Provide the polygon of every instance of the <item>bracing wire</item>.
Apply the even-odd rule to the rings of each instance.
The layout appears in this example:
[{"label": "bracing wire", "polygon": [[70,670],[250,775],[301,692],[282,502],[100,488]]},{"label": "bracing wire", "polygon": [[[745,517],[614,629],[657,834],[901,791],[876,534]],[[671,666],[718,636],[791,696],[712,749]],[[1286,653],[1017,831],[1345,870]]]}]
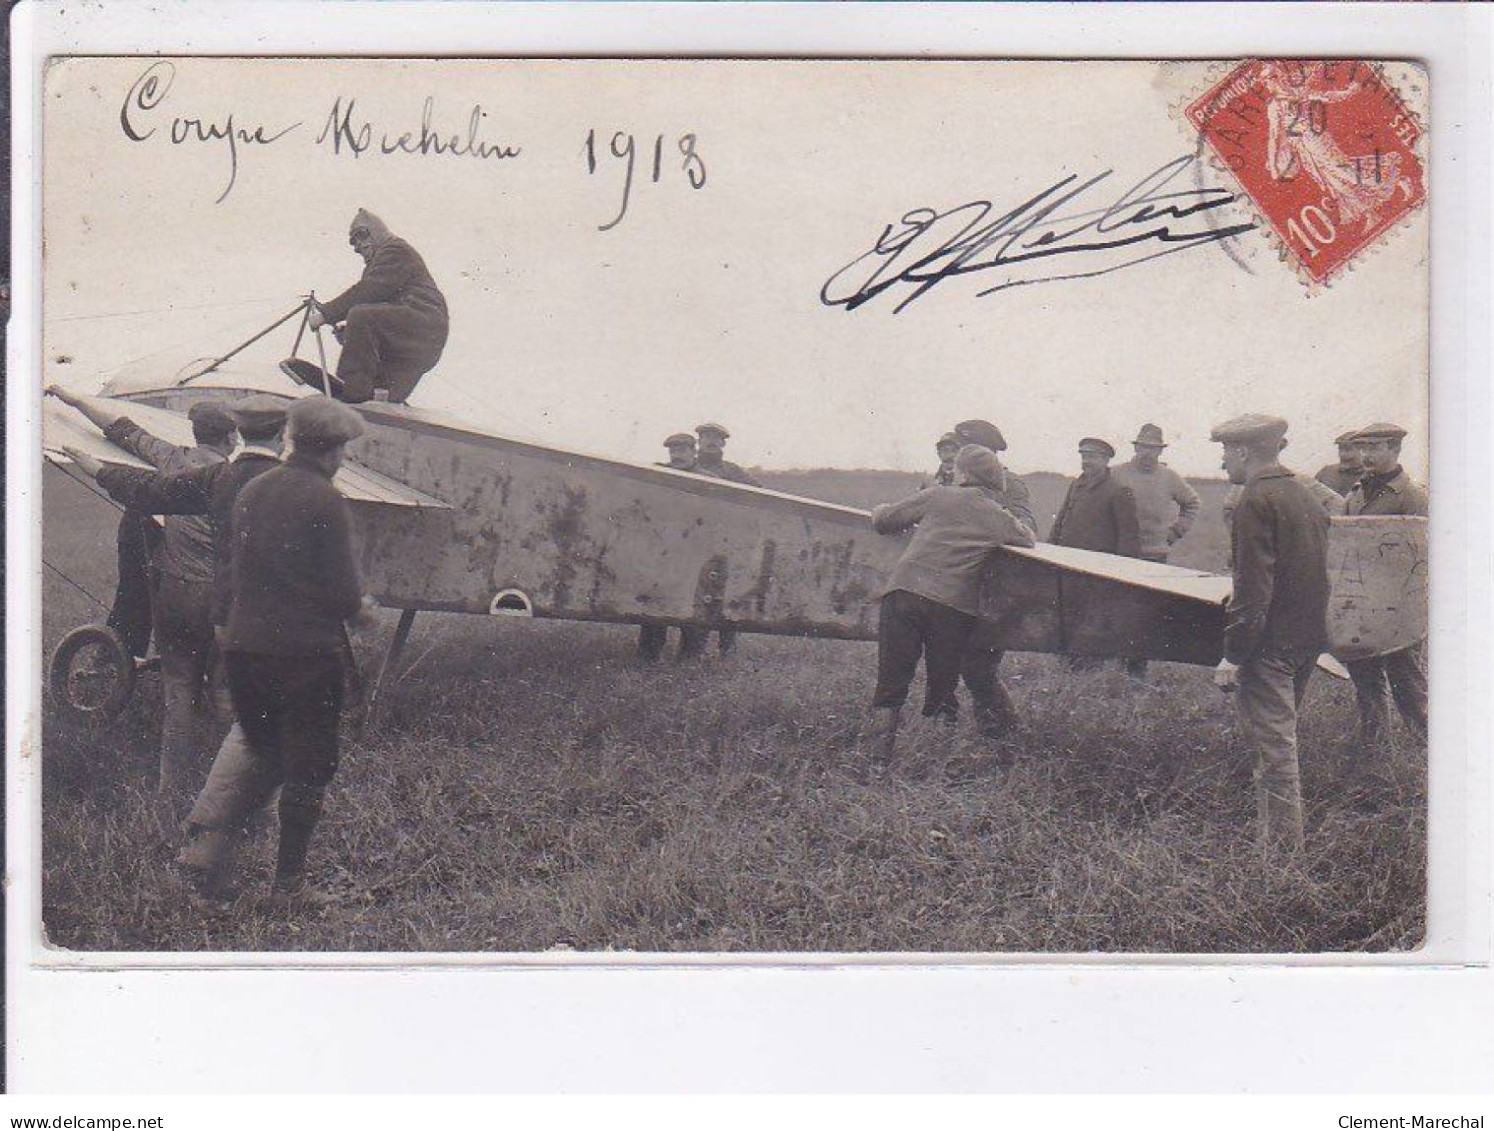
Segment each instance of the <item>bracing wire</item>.
[{"label": "bracing wire", "polygon": [[164,307],[136,310],[53,316],[46,320],[51,323],[89,321],[174,313],[180,311],[216,309],[284,302],[284,295],[277,295],[258,298],[190,305],[172,305]]},{"label": "bracing wire", "polygon": [[67,584],[81,593],[105,612],[110,612],[110,606],[106,604],[86,588],[59,568],[43,558],[42,563],[44,567],[50,570],[63,580]]}]

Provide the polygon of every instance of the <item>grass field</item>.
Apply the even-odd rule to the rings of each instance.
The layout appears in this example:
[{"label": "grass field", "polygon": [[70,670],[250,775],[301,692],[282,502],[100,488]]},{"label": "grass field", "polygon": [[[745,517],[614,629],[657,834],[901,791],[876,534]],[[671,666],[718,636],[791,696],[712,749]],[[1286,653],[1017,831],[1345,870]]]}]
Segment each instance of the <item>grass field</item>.
[{"label": "grass field", "polygon": [[[123,721],[99,735],[47,721],[44,733],[44,906],[50,941],[69,949],[292,950],[983,951],[1235,952],[1379,950],[1417,945],[1423,930],[1425,877],[1425,752],[1411,744],[1367,755],[1354,747],[1352,689],[1320,676],[1303,712],[1303,772],[1309,849],[1297,867],[1264,866],[1253,851],[1251,759],[1234,728],[1232,708],[1201,669],[1155,664],[1149,684],[1133,687],[1115,666],[1076,676],[1052,656],[1010,656],[1005,669],[1027,726],[1010,744],[1017,766],[1006,776],[965,719],[956,731],[914,723],[890,772],[871,774],[859,740],[876,661],[873,644],[746,636],[734,658],[639,668],[628,627],[422,615],[374,728],[348,743],[313,858],[315,872],[344,899],[322,916],[288,917],[261,904],[273,852],[273,820],[258,829],[245,858],[244,896],[220,910],[190,902],[169,870],[181,810],[153,795],[158,693],[148,678]],[[48,477],[47,556],[100,597],[112,589],[112,518],[81,486]],[[850,503],[897,496],[917,478],[853,473],[779,473],[769,485]],[[44,580],[45,644],[100,612],[50,572]],[[1218,567],[1223,553],[1215,483],[1181,560]],[[1029,478],[1042,520],[1063,481]],[[392,625],[364,645],[371,659]]]}]

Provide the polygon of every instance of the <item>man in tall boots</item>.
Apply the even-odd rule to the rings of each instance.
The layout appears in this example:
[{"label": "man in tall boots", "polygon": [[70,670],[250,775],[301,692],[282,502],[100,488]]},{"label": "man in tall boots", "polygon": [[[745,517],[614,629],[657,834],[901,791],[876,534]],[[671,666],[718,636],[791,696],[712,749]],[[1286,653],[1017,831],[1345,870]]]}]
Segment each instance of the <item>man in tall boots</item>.
[{"label": "man in tall boots", "polygon": [[981,580],[990,554],[1002,545],[1033,546],[1033,531],[995,500],[1003,472],[993,451],[969,444],[956,457],[956,472],[961,486],[933,486],[897,503],[880,505],[871,515],[877,533],[892,534],[915,528],[911,539],[891,574],[881,599],[878,644],[878,675],[874,698],[873,756],[885,763],[894,752],[899,717],[921,655],[925,662],[927,686],[923,715],[954,718],[954,695],[970,634],[977,623]]},{"label": "man in tall boots", "polygon": [[358,617],[364,606],[353,554],[349,508],[332,483],[348,442],[364,431],[358,413],[330,399],[313,397],[295,403],[287,414],[291,451],[284,464],[253,481],[240,495],[233,510],[233,604],[224,638],[226,672],[235,710],[255,760],[264,768],[264,782],[280,785],[280,831],[273,893],[292,905],[318,905],[328,899],[306,884],[306,859],[313,834],[322,812],[323,794],[336,772],[344,674],[342,658],[344,622]]},{"label": "man in tall boots", "polygon": [[1326,645],[1328,515],[1309,489],[1278,461],[1288,423],[1279,417],[1252,414],[1230,420],[1214,428],[1210,439],[1223,444],[1223,465],[1232,483],[1244,486],[1231,526],[1233,591],[1227,606],[1223,656],[1214,678],[1221,690],[1235,692],[1241,725],[1256,753],[1255,777],[1260,841],[1264,852],[1291,855],[1301,851],[1304,839],[1298,748],[1298,712],[1316,661]]}]

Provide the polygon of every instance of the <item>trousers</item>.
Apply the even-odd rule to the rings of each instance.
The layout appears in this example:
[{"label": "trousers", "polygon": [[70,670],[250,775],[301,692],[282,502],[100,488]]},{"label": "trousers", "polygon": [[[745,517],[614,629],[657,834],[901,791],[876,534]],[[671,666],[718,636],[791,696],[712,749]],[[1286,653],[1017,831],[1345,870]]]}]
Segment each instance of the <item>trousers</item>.
[{"label": "trousers", "polygon": [[1020,719],[1008,689],[1000,677],[999,668],[1005,653],[988,639],[985,622],[978,622],[968,639],[960,674],[971,695],[977,725],[986,737],[997,737],[1018,724]]},{"label": "trousers", "polygon": [[201,733],[214,715],[210,681],[214,634],[211,616],[212,583],[185,580],[163,572],[158,579],[153,606],[156,644],[160,658],[164,705],[161,745],[161,788],[179,788],[190,766]]},{"label": "trousers", "polygon": [[338,762],[338,732],[344,691],[342,658],[336,653],[275,656],[229,650],[225,666],[236,717],[253,754],[277,772],[279,782],[323,789],[334,777]]},{"label": "trousers", "polygon": [[1366,746],[1375,746],[1384,740],[1389,728],[1389,712],[1387,702],[1387,688],[1404,720],[1421,740],[1426,740],[1428,724],[1428,681],[1425,660],[1425,640],[1405,649],[1386,655],[1350,662],[1346,665],[1355,687],[1360,719],[1360,740]]},{"label": "trousers", "polygon": [[351,307],[341,336],[342,348],[336,373],[343,386],[339,399],[353,403],[371,400],[376,388],[386,388],[390,402],[404,402],[422,377],[437,364],[446,343],[449,322],[444,312],[396,303],[369,303]]},{"label": "trousers", "polygon": [[152,633],[152,589],[150,561],[154,546],[160,536],[160,529],[148,515],[140,511],[126,509],[121,517],[117,530],[117,583],[115,596],[106,623],[119,637],[132,656],[143,659],[149,649]]},{"label": "trousers", "polygon": [[926,667],[926,690],[923,715],[954,718],[958,709],[955,694],[970,637],[978,621],[975,616],[905,590],[892,590],[881,599],[878,636],[878,677],[872,705],[878,708],[901,708],[905,702],[921,656]]},{"label": "trousers", "polygon": [[1294,853],[1303,848],[1303,818],[1297,733],[1298,711],[1316,663],[1317,653],[1259,654],[1239,667],[1238,674],[1237,707],[1242,729],[1257,755],[1253,776],[1257,798],[1258,833],[1264,850],[1281,848]]}]

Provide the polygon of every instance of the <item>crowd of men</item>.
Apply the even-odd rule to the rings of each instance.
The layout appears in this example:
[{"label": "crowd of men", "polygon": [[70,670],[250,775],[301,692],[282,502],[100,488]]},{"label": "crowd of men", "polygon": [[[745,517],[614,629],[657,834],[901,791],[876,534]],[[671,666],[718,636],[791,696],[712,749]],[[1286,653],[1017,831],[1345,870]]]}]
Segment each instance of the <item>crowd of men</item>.
[{"label": "crowd of men", "polygon": [[[1233,587],[1216,685],[1235,693],[1242,729],[1255,750],[1259,833],[1265,847],[1295,853],[1303,844],[1296,715],[1315,665],[1327,646],[1328,531],[1331,514],[1427,515],[1428,493],[1406,475],[1399,458],[1404,428],[1378,423],[1338,436],[1339,461],[1308,478],[1281,465],[1288,424],[1283,418],[1250,413],[1216,426],[1210,438],[1224,447],[1222,463],[1232,485],[1226,505]],[[971,689],[982,734],[999,738],[1017,723],[1011,700],[996,673],[1001,655],[976,614],[980,582],[991,552],[1003,545],[1031,546],[1038,534],[1025,485],[1000,463],[1006,439],[987,421],[965,421],[936,441],[939,464],[931,484],[905,500],[875,508],[872,521],[879,532],[914,531],[881,596],[878,663],[871,742],[873,755],[884,763],[893,757],[900,716],[921,656],[926,670],[925,716],[954,720],[960,675]],[[1198,494],[1159,458],[1166,445],[1160,428],[1146,423],[1133,442],[1135,457],[1112,471],[1115,448],[1102,438],[1086,437],[1078,444],[1081,472],[1066,494],[1047,539],[1054,544],[1164,562],[1198,516]],[[1372,750],[1385,740],[1392,698],[1412,732],[1424,742],[1428,724],[1424,640],[1396,653],[1348,663],[1359,706],[1361,748]],[[1126,664],[1133,675],[1145,674],[1144,660]]]},{"label": "crowd of men", "polygon": [[[182,449],[150,434],[106,401],[53,388],[48,390],[86,415],[113,442],[151,462],[154,471],[103,463],[84,451],[68,449],[74,461],[127,510],[122,527],[134,528],[142,516],[167,515],[162,551],[152,557],[149,599],[162,663],[167,718],[163,727],[161,789],[169,795],[181,790],[197,738],[214,720],[212,667],[217,659],[234,718],[189,814],[178,865],[199,893],[215,896],[233,890],[233,853],[248,821],[278,793],[279,837],[272,898],[291,906],[315,906],[329,898],[307,882],[307,853],[322,811],[323,796],[336,771],[347,645],[345,624],[368,616],[353,556],[348,507],[332,483],[347,444],[364,430],[359,413],[325,396],[294,401],[259,393],[227,407],[201,404],[191,410],[196,446]],[[229,458],[235,431],[243,442]]]}]

